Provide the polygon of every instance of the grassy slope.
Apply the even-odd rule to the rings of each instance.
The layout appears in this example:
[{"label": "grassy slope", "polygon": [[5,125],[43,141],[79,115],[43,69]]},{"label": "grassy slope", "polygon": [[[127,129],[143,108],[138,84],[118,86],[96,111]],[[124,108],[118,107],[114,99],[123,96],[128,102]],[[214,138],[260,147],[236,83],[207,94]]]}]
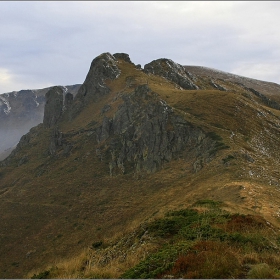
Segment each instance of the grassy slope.
[{"label": "grassy slope", "polygon": [[59,262],[36,274],[36,271],[30,272],[29,277],[36,278],[126,278],[130,279],[161,278],[182,278],[215,279],[220,278],[224,279],[231,278],[279,278],[280,274],[279,267],[280,263],[279,252],[279,231],[259,215],[249,215],[231,214],[225,210],[227,205],[213,200],[201,200],[194,203],[189,207],[176,211],[169,211],[163,217],[143,223],[133,231],[115,240],[101,240],[92,244],[89,248],[76,258]]},{"label": "grassy slope", "polygon": [[[37,134],[31,141],[32,151],[29,146],[23,149],[17,158],[28,155],[29,161],[25,165],[0,169],[0,206],[2,214],[0,222],[0,265],[1,277],[21,277],[34,267],[44,269],[43,263],[52,265],[61,258],[69,258],[76,255],[91,244],[100,240],[110,240],[124,232],[129,232],[145,221],[162,216],[166,211],[186,207],[199,199],[215,199],[225,201],[228,211],[237,211],[243,213],[259,213],[272,222],[278,225],[278,208],[280,197],[277,187],[279,175],[276,169],[279,156],[277,149],[279,132],[275,124],[279,123],[278,111],[262,106],[255,102],[256,97],[247,97],[249,93],[235,90],[224,92],[209,90],[187,91],[178,89],[168,81],[159,77],[147,75],[124,62],[120,62],[121,77],[114,81],[106,81],[112,92],[97,103],[90,103],[73,122],[63,121],[58,128],[64,133],[69,133],[68,140],[75,145],[69,157],[51,158],[46,154],[51,131],[38,128]],[[105,113],[110,118],[122,101],[115,96],[131,92],[136,85],[148,82],[149,86],[180,114],[190,121],[200,126],[205,130],[221,137],[224,144],[231,148],[218,151],[216,158],[197,173],[192,173],[192,167],[187,160],[180,159],[166,164],[162,170],[154,174],[136,177],[132,174],[110,177],[108,166],[105,162],[100,162],[95,151],[97,146],[94,135],[89,132],[99,124],[103,117],[99,114],[105,104],[110,104],[113,109]],[[246,161],[246,154],[254,158],[254,162]],[[265,118],[260,115],[265,114]]]}]

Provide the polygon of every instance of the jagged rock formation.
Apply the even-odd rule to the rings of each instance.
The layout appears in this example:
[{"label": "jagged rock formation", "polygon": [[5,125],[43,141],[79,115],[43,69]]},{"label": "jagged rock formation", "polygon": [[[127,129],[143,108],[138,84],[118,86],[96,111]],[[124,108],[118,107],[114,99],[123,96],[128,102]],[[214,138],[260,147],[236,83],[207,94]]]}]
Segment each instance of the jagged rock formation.
[{"label": "jagged rock formation", "polygon": [[53,88],[49,90],[46,94],[46,102],[45,106],[43,124],[47,127],[51,127],[56,124],[60,117],[61,117],[63,110],[63,92],[61,88],[59,87],[53,87]]},{"label": "jagged rock formation", "polygon": [[192,77],[190,73],[186,71],[184,67],[181,65],[176,63],[169,59],[160,59],[152,61],[144,66],[144,72],[162,76],[178,85],[184,89],[198,89],[198,87],[194,82]]},{"label": "jagged rock formation", "polygon": [[[215,147],[214,142],[199,128],[185,121],[183,117],[176,115],[171,107],[146,85],[140,85],[132,92],[122,96],[122,103],[112,118],[104,117],[101,125],[95,130],[98,147],[97,152],[100,158],[108,158],[110,175],[121,173],[145,171],[151,173],[160,169],[164,163],[178,157],[187,157],[194,161],[194,171],[198,171],[204,163],[210,161],[210,151]],[[107,79],[115,79],[121,74],[117,64],[117,59],[132,63],[128,55],[124,53],[112,55],[105,53],[93,60],[90,70],[74,101],[73,96],[69,94],[65,95],[64,114],[73,116],[73,111],[81,110],[80,104],[86,105],[91,100],[96,102],[110,91],[104,82]],[[44,122],[45,127],[51,127],[57,124],[62,115],[63,107],[62,91],[55,86],[46,95]],[[165,74],[171,79],[178,82],[181,86],[195,88],[183,74],[182,67],[169,60],[160,60],[144,67],[146,72],[150,69],[155,69],[154,73],[162,74],[160,69],[153,65],[169,65],[169,70]],[[55,155],[62,147],[62,133],[55,127],[51,137],[49,149],[49,155]],[[112,108],[108,103],[101,111],[102,116]],[[71,150],[71,146],[67,145],[66,154]],[[195,163],[199,154],[199,164]]]},{"label": "jagged rock formation", "polygon": [[133,63],[132,62],[128,54],[124,53],[116,53],[112,55],[114,56],[114,58],[118,60],[119,60],[119,59],[129,63]]},{"label": "jagged rock formation", "polygon": [[62,146],[62,133],[57,129],[59,128],[54,128],[53,133],[52,131],[51,139],[49,147],[49,151],[50,155],[54,155],[56,151],[59,146]]},{"label": "jagged rock formation", "polygon": [[52,156],[56,155],[57,151],[61,149],[63,150],[63,155],[66,156],[68,155],[71,150],[73,146],[72,144],[67,141],[61,131],[59,131],[58,127],[55,127],[52,132],[50,139],[50,145],[49,143],[48,153]]},{"label": "jagged rock formation", "polygon": [[97,57],[92,61],[91,66],[86,78],[77,95],[76,99],[83,99],[86,103],[90,99],[97,100],[104,95],[109,92],[109,89],[104,82],[107,79],[116,79],[120,74],[120,70],[117,65],[117,59],[109,53],[104,53]]},{"label": "jagged rock formation", "polygon": [[91,64],[90,69],[84,82],[80,88],[74,100],[73,105],[68,113],[69,120],[73,119],[84,107],[91,100],[96,101],[103,96],[109,93],[110,90],[105,83],[105,79],[115,79],[119,76],[121,71],[118,67],[116,58],[109,53],[103,53],[94,59]]},{"label": "jagged rock formation", "polygon": [[[164,101],[146,85],[141,85],[130,94],[122,97],[124,102],[119,108],[112,119],[104,117],[102,125],[96,130],[97,140],[101,144],[98,153],[106,153],[110,159],[109,167],[111,175],[131,171],[137,172],[144,171],[151,173],[161,168],[164,163],[178,157],[188,157],[188,159],[195,159],[199,154],[202,161],[206,162],[210,160],[209,152],[213,147],[213,143],[202,130],[185,121],[181,116],[175,114],[170,106]],[[109,138],[109,149],[106,149],[102,142],[106,141]]]},{"label": "jagged rock formation", "polygon": [[68,92],[65,96],[65,99],[64,103],[65,109],[68,109],[73,103],[73,101],[74,97],[72,93]]}]

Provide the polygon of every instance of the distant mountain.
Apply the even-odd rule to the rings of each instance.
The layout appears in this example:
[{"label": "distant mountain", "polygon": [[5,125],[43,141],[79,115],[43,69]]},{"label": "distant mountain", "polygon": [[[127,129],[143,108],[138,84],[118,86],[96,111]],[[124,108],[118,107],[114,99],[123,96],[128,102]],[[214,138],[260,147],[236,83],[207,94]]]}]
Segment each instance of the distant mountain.
[{"label": "distant mountain", "polygon": [[[45,100],[45,95],[50,88],[43,88],[45,89],[27,90],[23,90],[0,94],[0,160],[5,158],[11,151],[11,150],[19,141],[22,135],[26,134],[29,130],[31,128],[37,125],[43,121],[44,110]],[[80,86],[81,85],[74,85],[70,86],[61,86],[65,96],[66,92],[72,92],[75,96]]]},{"label": "distant mountain", "polygon": [[[63,87],[52,87],[45,91],[44,115],[40,115],[40,124],[31,128],[20,140],[9,156],[0,163],[0,278],[138,278],[166,278],[170,279],[189,278],[208,279],[225,278],[279,278],[280,182],[280,85],[252,79],[204,67],[184,66],[165,58],[157,59],[141,67],[131,62],[128,54],[119,53],[115,54],[104,53],[93,59],[84,83],[79,87],[77,94],[66,92]],[[13,126],[17,125],[16,117],[8,119],[14,112],[15,116],[24,115],[27,107],[34,114],[40,98],[30,93],[30,100],[16,106],[11,102],[18,97],[11,94],[9,102],[2,100],[2,113]]]}]

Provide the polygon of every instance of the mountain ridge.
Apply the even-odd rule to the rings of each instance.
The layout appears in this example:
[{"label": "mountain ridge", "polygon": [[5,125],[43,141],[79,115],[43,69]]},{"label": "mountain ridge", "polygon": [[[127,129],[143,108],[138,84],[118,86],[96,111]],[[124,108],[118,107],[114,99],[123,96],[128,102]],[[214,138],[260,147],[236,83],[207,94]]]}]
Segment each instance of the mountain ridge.
[{"label": "mountain ridge", "polygon": [[[93,243],[98,248],[99,241],[112,240],[114,236],[133,230],[144,223],[162,217],[166,212],[187,207],[201,200],[223,201],[226,211],[254,215],[259,214],[268,222],[278,228],[280,195],[278,189],[280,181],[278,168],[279,158],[280,112],[272,101],[278,100],[257,89],[238,83],[212,77],[207,77],[207,73],[186,73],[184,67],[165,59],[154,61],[143,69],[131,62],[127,54],[112,54],[104,53],[93,60],[88,75],[75,97],[68,95],[63,107],[61,103],[61,90],[52,87],[47,95],[48,103],[53,110],[46,110],[43,122],[24,135],[15,149],[0,165],[0,206],[4,214],[0,222],[0,256],[6,256],[1,262],[2,277],[24,277],[34,266],[43,269],[42,263],[54,264],[56,258],[71,258]],[[89,253],[87,261],[91,260]]]}]

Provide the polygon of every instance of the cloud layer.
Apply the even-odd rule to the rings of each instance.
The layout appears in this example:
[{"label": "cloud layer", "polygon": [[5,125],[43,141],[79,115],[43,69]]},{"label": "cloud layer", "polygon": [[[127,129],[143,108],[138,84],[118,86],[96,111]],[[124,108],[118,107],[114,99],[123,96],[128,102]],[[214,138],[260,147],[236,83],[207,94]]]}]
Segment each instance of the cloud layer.
[{"label": "cloud layer", "polygon": [[0,93],[16,90],[40,88],[55,85],[67,85],[83,82],[88,71],[92,59],[103,52],[127,52],[134,63],[143,65],[154,59],[165,57],[184,65],[201,65],[253,78],[280,83],[280,37],[277,32],[280,25],[280,2],[263,1],[259,2],[237,2],[183,1],[141,2],[67,1],[26,2],[22,1],[8,2],[2,1],[0,5]]}]

